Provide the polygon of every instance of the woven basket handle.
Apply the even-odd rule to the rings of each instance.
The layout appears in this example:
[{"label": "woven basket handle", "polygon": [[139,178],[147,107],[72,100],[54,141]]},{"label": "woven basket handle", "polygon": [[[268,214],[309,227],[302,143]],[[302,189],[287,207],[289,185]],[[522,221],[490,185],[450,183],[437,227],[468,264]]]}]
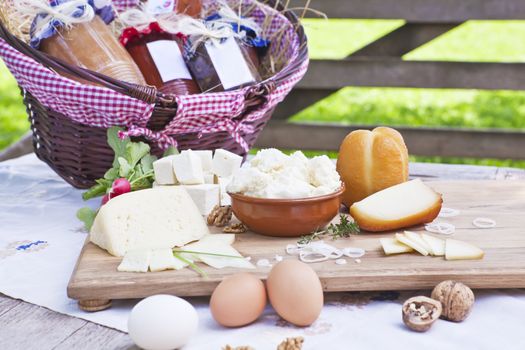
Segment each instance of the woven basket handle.
[{"label": "woven basket handle", "polygon": [[0,19],[0,37],[6,41],[11,46],[23,54],[35,60],[45,66],[53,70],[63,73],[79,77],[83,79],[108,88],[120,93],[128,95],[151,104],[158,102],[164,105],[174,105],[174,100],[161,94],[158,94],[156,88],[152,86],[144,86],[125,82],[117,80],[96,72],[83,68],[71,65],[47,54],[32,48],[27,44],[10,33],[2,21]]}]

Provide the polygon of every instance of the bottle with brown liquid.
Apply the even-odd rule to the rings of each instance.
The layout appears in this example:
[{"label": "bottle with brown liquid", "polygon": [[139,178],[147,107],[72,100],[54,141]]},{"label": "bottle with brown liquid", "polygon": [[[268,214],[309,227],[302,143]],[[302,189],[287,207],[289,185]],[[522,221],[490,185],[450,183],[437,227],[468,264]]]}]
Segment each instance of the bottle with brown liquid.
[{"label": "bottle with brown liquid", "polygon": [[[110,29],[99,16],[95,16],[91,22],[76,24],[69,29],[62,28],[52,37],[42,40],[39,50],[64,61],[69,64],[79,66],[108,76],[112,78],[135,84],[144,85],[146,82],[141,72],[131,57],[114,36]],[[71,77],[76,80],[85,83],[81,78]]]},{"label": "bottle with brown liquid", "polygon": [[[136,63],[143,74],[148,84],[153,85],[161,92],[167,94],[180,95],[197,94],[201,92],[198,86],[193,79],[182,56],[183,42],[182,38],[174,34],[163,31],[157,23],[151,23],[146,33],[135,33],[129,36],[125,44],[127,50]],[[202,9],[202,4],[201,0],[178,0],[176,12],[196,17],[200,16]]]}]

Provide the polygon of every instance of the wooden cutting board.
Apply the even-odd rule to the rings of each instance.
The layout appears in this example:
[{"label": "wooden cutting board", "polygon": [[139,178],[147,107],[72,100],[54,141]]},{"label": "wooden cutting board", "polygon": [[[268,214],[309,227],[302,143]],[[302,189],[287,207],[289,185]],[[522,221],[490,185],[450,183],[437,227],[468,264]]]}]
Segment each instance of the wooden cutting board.
[{"label": "wooden cutting board", "polygon": [[[459,280],[474,288],[525,288],[525,181],[441,181],[427,183],[443,195],[445,207],[461,210],[460,216],[438,220],[449,222],[457,226],[453,238],[473,243],[486,251],[483,260],[446,261],[441,257],[425,257],[414,253],[394,256],[384,256],[378,238],[393,236],[393,232],[380,234],[364,232],[350,238],[329,242],[338,247],[363,247],[367,252],[359,264],[350,258],[347,265],[336,265],[333,260],[310,265],[318,274],[326,292],[348,291],[428,289],[445,279]],[[125,273],[116,271],[121,259],[114,257],[91,243],[87,243],[82,251],[68,286],[68,296],[79,301],[81,307],[92,311],[108,307],[111,299],[141,298],[156,294],[165,293],[181,296],[206,296],[211,294],[218,283],[225,277],[240,270],[231,268],[219,270],[202,265],[209,277],[205,279],[189,268],[178,271],[167,271],[152,273]],[[235,247],[242,255],[252,257],[252,262],[267,258],[273,263],[276,254],[289,258],[284,251],[286,244],[295,243],[297,239],[283,239],[266,237],[251,233],[237,235]],[[498,227],[491,229],[478,229],[471,224],[476,217],[487,217],[496,220]],[[270,268],[258,268],[251,271],[264,280]],[[412,231],[423,232],[423,227],[415,227]]]}]

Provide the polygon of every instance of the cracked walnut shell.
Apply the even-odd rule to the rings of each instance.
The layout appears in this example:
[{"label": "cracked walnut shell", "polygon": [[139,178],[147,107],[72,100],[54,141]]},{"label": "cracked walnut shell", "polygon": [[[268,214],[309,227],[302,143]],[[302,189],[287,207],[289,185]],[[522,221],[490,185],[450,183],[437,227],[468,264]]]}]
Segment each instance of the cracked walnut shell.
[{"label": "cracked walnut shell", "polygon": [[216,205],[208,216],[207,219],[207,224],[211,226],[223,227],[228,225],[232,218],[233,213],[231,206],[222,206]]},{"label": "cracked walnut shell", "polygon": [[403,305],[402,310],[403,322],[411,329],[415,331],[422,332],[427,331],[440,316],[442,311],[441,303],[425,296],[417,296],[407,300]]},{"label": "cracked walnut shell", "polygon": [[303,345],[304,339],[303,337],[297,337],[293,338],[288,338],[282,342],[281,342],[277,348],[277,350],[301,350]]},{"label": "cracked walnut shell", "polygon": [[462,283],[450,280],[439,283],[432,292],[431,297],[441,303],[443,311],[441,317],[447,320],[458,322],[465,320],[469,315],[475,300],[474,294],[469,287]]}]

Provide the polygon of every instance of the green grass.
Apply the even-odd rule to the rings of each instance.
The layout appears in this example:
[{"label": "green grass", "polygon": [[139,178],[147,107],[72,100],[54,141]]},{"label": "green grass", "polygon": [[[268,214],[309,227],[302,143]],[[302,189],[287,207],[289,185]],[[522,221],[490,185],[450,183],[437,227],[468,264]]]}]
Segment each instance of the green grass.
[{"label": "green grass", "polygon": [[10,75],[6,67],[0,61],[0,150],[6,147],[18,139],[29,128],[29,124],[22,101],[19,90],[14,80]]},{"label": "green grass", "polygon": [[[345,88],[294,116],[292,122],[322,122],[371,125],[378,124],[394,126],[452,126],[457,127],[525,129],[525,92],[501,91],[408,89],[404,88]],[[406,55],[405,60],[446,60],[512,62],[525,62],[525,43],[522,39],[525,35],[525,21],[470,21]],[[304,20],[312,58],[340,59],[402,25],[402,20]],[[5,68],[0,63],[0,149],[14,141],[27,130],[28,124],[16,84]],[[415,157],[416,161],[427,161],[525,167],[525,161],[507,161],[503,160],[425,157]]]}]

